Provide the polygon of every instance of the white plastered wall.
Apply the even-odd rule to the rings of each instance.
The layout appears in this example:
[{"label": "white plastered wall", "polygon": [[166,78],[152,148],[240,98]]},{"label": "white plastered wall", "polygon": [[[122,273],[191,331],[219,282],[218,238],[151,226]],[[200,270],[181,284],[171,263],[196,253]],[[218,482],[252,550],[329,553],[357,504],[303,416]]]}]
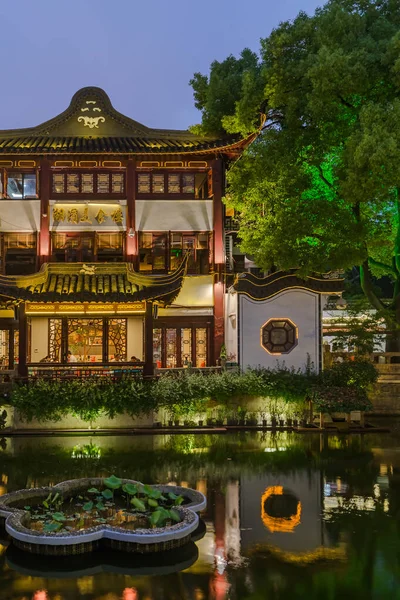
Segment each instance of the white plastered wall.
[{"label": "white plastered wall", "polygon": [[192,200],[188,201],[158,200],[136,200],[135,207],[135,212],[136,226],[138,231],[213,231],[213,200]]},{"label": "white plastered wall", "polygon": [[[254,301],[241,293],[239,301],[239,312],[240,328],[239,332],[240,354],[240,363],[243,370],[250,366],[255,367],[259,365],[268,368],[273,368],[284,362],[286,367],[304,370],[309,358],[314,368],[318,372],[320,352],[320,314],[318,294],[305,290],[293,289],[284,291],[271,298],[264,301]],[[270,354],[262,348],[260,341],[261,328],[267,320],[273,318],[288,318],[298,327],[298,345],[290,352],[282,355]]]},{"label": "white plastered wall", "polygon": [[0,200],[0,232],[17,232],[21,233],[26,232],[34,232],[40,230],[40,200]]},{"label": "white plastered wall", "polygon": [[47,317],[31,317],[31,362],[38,362],[49,354],[48,341],[49,334],[48,333],[49,321]]},{"label": "white plastered wall", "polygon": [[228,356],[233,357],[230,359],[234,362],[238,362],[238,332],[237,309],[238,294],[225,293],[225,343]]},{"label": "white plastered wall", "polygon": [[136,318],[127,318],[127,360],[130,360],[131,356],[134,356],[139,359],[143,361],[143,319],[135,317]]}]

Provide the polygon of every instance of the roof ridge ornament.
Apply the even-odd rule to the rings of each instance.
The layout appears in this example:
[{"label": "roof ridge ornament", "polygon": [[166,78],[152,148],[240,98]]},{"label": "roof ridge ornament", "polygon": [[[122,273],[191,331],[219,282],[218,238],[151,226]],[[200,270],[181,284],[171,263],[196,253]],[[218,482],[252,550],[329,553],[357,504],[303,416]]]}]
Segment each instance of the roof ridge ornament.
[{"label": "roof ridge ornament", "polygon": [[83,264],[81,269],[80,269],[79,273],[83,275],[95,275],[96,271],[96,267],[93,265],[91,265]]},{"label": "roof ridge ornament", "polygon": [[[104,123],[106,119],[104,116],[100,116],[80,115],[77,119],[78,122],[83,122],[85,127],[87,126],[91,129],[95,128],[99,128],[99,123]],[[81,112],[87,112],[89,111],[101,113],[102,109],[96,106],[97,102],[96,100],[88,100],[84,103],[87,105],[94,105],[80,108]]]}]

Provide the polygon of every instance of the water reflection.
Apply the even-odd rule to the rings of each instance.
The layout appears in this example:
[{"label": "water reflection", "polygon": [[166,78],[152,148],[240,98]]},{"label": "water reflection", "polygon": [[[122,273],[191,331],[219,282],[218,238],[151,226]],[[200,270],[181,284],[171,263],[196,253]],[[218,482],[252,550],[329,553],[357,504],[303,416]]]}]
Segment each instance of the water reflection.
[{"label": "water reflection", "polygon": [[155,483],[168,482],[200,489],[208,498],[208,507],[203,515],[205,534],[179,555],[170,555],[162,565],[153,560],[101,552],[69,562],[30,557],[10,546],[4,532],[0,536],[1,599],[14,600],[226,600],[346,598],[397,598],[400,575],[399,555],[400,459],[397,455],[398,436],[371,435],[346,437],[309,435],[304,436],[283,432],[275,435],[258,433],[216,436],[97,437],[91,440],[87,438],[7,439],[7,449],[0,454],[0,484],[3,491],[56,483],[69,478],[115,474]]}]

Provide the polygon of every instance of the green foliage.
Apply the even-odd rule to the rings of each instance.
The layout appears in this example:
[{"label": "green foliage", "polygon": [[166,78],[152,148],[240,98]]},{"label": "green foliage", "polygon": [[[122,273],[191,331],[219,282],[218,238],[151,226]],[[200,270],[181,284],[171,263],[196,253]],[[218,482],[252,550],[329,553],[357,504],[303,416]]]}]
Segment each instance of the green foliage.
[{"label": "green foliage", "polygon": [[321,387],[316,389],[313,398],[314,406],[317,411],[326,413],[339,412],[343,412],[348,413],[352,411],[367,411],[372,409],[371,401],[369,401],[365,390],[352,386],[347,387],[340,386],[327,388]]},{"label": "green foliage", "polygon": [[[257,55],[248,49],[244,49],[238,60],[231,55],[221,63],[217,61],[212,62],[209,77],[196,72],[190,82],[194,92],[195,106],[202,111],[202,124],[192,127],[193,132],[204,134],[223,134],[225,129],[229,131],[239,127],[240,131],[244,133],[254,130],[259,123],[259,119],[253,115],[259,112],[262,95],[262,89],[259,82],[260,65]],[[237,112],[242,116],[239,125],[235,116]],[[246,118],[250,115],[250,119]]]},{"label": "green foliage", "polygon": [[345,361],[341,363],[336,363],[330,368],[322,372],[319,378],[320,385],[328,389],[332,387],[353,387],[365,391],[378,380],[378,373],[373,363],[367,360],[357,359],[353,361]]},{"label": "green foliage", "polygon": [[[273,266],[284,269],[299,268],[302,275],[334,269],[358,268],[364,293],[369,302],[389,324],[400,349],[400,211],[400,58],[400,4],[391,0],[331,0],[311,16],[302,12],[292,21],[282,23],[266,38],[261,40],[260,57],[243,75],[232,79],[233,58],[211,65],[210,78],[203,78],[197,105],[203,112],[203,125],[206,130],[210,123],[221,123],[227,131],[240,133],[249,132],[249,123],[255,123],[261,104],[267,117],[263,132],[228,173],[227,204],[239,213],[241,249],[252,256],[259,266],[267,269]],[[393,283],[393,298],[385,303],[374,290],[373,277],[390,277]],[[230,86],[228,106],[224,104],[224,84],[229,81]],[[248,89],[252,89],[256,104],[248,101]],[[200,90],[199,81],[195,79],[195,92]]]},{"label": "green foliage", "polygon": [[[377,373],[374,365],[367,361],[357,360],[334,365],[318,376],[310,369],[302,372],[281,365],[274,369],[254,369],[243,373],[228,371],[208,374],[183,372],[176,374],[170,374],[146,383],[146,397],[142,394],[140,386],[135,384],[131,386],[129,381],[118,383],[91,382],[94,406],[89,405],[88,394],[84,394],[85,405],[81,413],[79,407],[81,386],[86,393],[88,384],[84,381],[64,382],[39,381],[31,384],[13,386],[10,402],[24,419],[58,420],[72,413],[83,419],[90,420],[102,413],[115,416],[128,411],[119,396],[121,389],[139,389],[138,397],[130,397],[128,404],[136,408],[128,414],[135,416],[147,414],[150,405],[155,410],[164,410],[174,418],[195,419],[207,414],[223,419],[231,413],[238,416],[241,409],[243,420],[246,416],[246,400],[257,397],[265,406],[265,412],[276,416],[301,412],[304,401],[316,384],[326,387],[356,386],[363,390],[376,381]],[[105,484],[111,489],[119,489],[123,483],[118,478],[110,477]],[[100,451],[92,454],[99,460]],[[80,456],[74,448],[74,456]]]}]

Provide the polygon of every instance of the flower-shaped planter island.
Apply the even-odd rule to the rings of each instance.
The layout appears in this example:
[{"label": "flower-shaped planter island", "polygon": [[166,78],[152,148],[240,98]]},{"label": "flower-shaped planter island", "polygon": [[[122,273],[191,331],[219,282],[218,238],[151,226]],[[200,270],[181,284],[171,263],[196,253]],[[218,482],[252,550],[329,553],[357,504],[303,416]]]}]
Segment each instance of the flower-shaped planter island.
[{"label": "flower-shaped planter island", "polygon": [[4,495],[0,499],[0,520],[5,521],[5,528],[16,546],[31,553],[64,556],[90,552],[102,546],[127,552],[147,553],[162,552],[180,547],[189,542],[199,525],[198,513],[206,507],[206,497],[193,489],[167,485],[148,486],[134,480],[122,479],[113,476],[108,478],[89,478],[66,481],[51,487],[26,489]]}]

